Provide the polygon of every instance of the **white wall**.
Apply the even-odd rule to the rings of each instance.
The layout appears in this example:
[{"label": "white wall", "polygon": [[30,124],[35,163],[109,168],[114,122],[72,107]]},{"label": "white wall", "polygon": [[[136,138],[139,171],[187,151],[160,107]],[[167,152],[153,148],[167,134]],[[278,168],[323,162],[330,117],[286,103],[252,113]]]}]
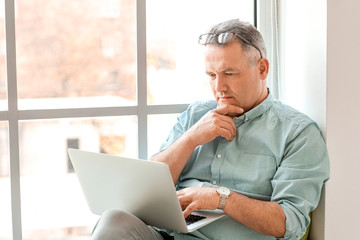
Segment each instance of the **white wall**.
[{"label": "white wall", "polygon": [[312,240],[319,240],[358,239],[358,230],[360,226],[360,177],[360,113],[360,78],[357,72],[360,68],[360,0],[308,0],[298,1],[280,0],[280,26],[282,53],[283,60],[282,65],[285,82],[285,93],[283,101],[306,113],[319,123],[326,137],[331,163],[331,179],[326,185],[326,190],[319,209],[315,213],[310,238]]},{"label": "white wall", "polygon": [[[326,23],[326,0],[307,0],[299,1],[279,0],[279,34],[280,58],[280,75],[284,89],[281,100],[308,115],[318,123],[324,135],[326,135]],[[319,206],[313,213],[313,220],[310,233],[310,239],[324,239],[325,218],[324,214],[325,204],[325,198],[323,197]]]},{"label": "white wall", "polygon": [[331,160],[331,179],[326,189],[325,240],[350,239],[359,239],[360,217],[360,140],[360,79],[358,71],[360,70],[360,1],[356,0],[328,0],[327,58],[327,142]]},{"label": "white wall", "polygon": [[280,38],[281,70],[281,75],[284,81],[283,85],[285,89],[282,100],[288,104],[307,114],[317,121],[324,133],[326,124],[326,22],[326,0],[306,0],[298,1],[280,0],[279,16],[280,28],[279,26]]}]

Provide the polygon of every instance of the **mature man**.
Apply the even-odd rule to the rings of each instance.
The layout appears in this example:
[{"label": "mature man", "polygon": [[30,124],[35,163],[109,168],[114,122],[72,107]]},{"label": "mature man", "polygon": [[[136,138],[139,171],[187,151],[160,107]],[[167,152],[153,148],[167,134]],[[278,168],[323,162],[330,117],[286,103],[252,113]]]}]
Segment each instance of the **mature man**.
[{"label": "mature man", "polygon": [[[269,69],[264,42],[261,35],[252,25],[236,20],[231,20],[216,25],[207,33],[200,36],[199,43],[205,46],[205,71],[208,76],[215,101],[200,101],[190,105],[188,109],[180,115],[176,124],[158,153],[151,160],[164,162],[169,166],[174,182],[178,190],[178,198],[186,216],[197,209],[221,209],[228,215],[190,234],[170,233],[159,232],[147,226],[134,216],[121,212],[106,213],[95,230],[93,236],[99,235],[104,239],[259,239],[301,239],[310,223],[309,213],[317,207],[324,182],[329,178],[329,162],[325,143],[317,124],[305,115],[273,99],[267,87],[266,80]],[[104,238],[106,231],[116,237]]]}]

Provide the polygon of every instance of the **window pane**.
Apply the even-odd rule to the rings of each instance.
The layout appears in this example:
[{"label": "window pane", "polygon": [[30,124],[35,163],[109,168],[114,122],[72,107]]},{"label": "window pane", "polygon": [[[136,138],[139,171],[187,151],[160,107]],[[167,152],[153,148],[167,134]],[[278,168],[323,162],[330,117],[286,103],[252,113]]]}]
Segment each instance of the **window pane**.
[{"label": "window pane", "polygon": [[0,122],[0,197],[0,228],[0,240],[8,240],[12,239],[12,225],[11,210],[10,182],[9,173],[9,157],[8,134],[8,126],[6,122]]},{"label": "window pane", "polygon": [[176,123],[178,114],[158,114],[156,115],[149,115],[148,118],[148,147],[149,157],[150,157],[159,151],[161,145],[167,138],[167,137],[175,123]]},{"label": "window pane", "polygon": [[19,109],[40,109],[78,107],[118,106],[135,105],[136,101],[136,86],[135,1],[131,0],[95,0],[91,1],[83,0],[17,0],[16,25],[17,63]]},{"label": "window pane", "polygon": [[[223,0],[220,5],[218,0],[187,0],[179,1],[153,0],[147,2],[147,58],[148,100],[148,104],[158,104],[189,103],[196,100],[212,98],[204,72],[203,59],[203,46],[199,46],[197,43],[199,35],[206,32],[213,25],[226,20],[237,18],[253,23],[253,0],[241,0],[243,1]],[[159,9],[166,9],[166,11],[159,11]]]},{"label": "window pane", "polygon": [[20,121],[20,159],[22,210],[22,222],[24,239],[41,239],[45,240],[56,239],[88,239],[91,232],[98,218],[90,212],[67,154],[67,147],[78,148],[91,151],[118,154],[131,157],[137,157],[137,118],[133,116],[84,119],[64,119],[36,121]]},{"label": "window pane", "polygon": [[6,100],[7,96],[6,77],[6,65],[5,56],[6,52],[5,31],[5,17],[4,12],[5,14],[4,4],[4,0],[0,0],[0,111],[3,110],[7,109],[7,104]]}]

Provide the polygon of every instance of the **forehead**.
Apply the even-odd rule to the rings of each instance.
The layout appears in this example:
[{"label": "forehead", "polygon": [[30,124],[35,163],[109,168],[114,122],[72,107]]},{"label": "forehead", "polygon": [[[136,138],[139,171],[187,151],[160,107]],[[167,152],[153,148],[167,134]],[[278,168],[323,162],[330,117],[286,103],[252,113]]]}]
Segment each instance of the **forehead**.
[{"label": "forehead", "polygon": [[243,52],[240,42],[234,41],[224,46],[212,45],[207,45],[205,48],[205,54],[204,52],[205,59],[205,63],[206,69],[221,71],[231,68],[231,69],[248,67],[248,62],[247,57]]}]

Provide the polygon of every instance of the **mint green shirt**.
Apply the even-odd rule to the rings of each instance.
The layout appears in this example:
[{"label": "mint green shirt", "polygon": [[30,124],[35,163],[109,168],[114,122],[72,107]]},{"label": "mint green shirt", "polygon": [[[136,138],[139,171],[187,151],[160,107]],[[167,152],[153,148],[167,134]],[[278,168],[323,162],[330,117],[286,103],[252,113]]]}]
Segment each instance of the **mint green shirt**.
[{"label": "mint green shirt", "polygon": [[[305,233],[306,229],[310,223],[309,213],[317,207],[323,185],[329,179],[329,161],[325,143],[317,124],[305,115],[277,101],[270,94],[261,104],[234,120],[237,130],[236,136],[231,142],[220,136],[212,141],[196,148],[182,172],[177,185],[178,189],[186,187],[210,186],[214,187],[223,186],[252,198],[267,201],[274,201],[280,204],[286,216],[286,233],[284,239],[300,239]],[[263,235],[252,230],[228,216],[225,217],[190,234],[183,234],[175,233],[175,239],[225,239],[263,240],[276,238]],[[162,144],[161,151],[169,146],[209,111],[217,107],[217,103],[213,101],[201,101],[190,105],[187,110],[178,117],[178,121],[171,131],[167,140]]]}]

